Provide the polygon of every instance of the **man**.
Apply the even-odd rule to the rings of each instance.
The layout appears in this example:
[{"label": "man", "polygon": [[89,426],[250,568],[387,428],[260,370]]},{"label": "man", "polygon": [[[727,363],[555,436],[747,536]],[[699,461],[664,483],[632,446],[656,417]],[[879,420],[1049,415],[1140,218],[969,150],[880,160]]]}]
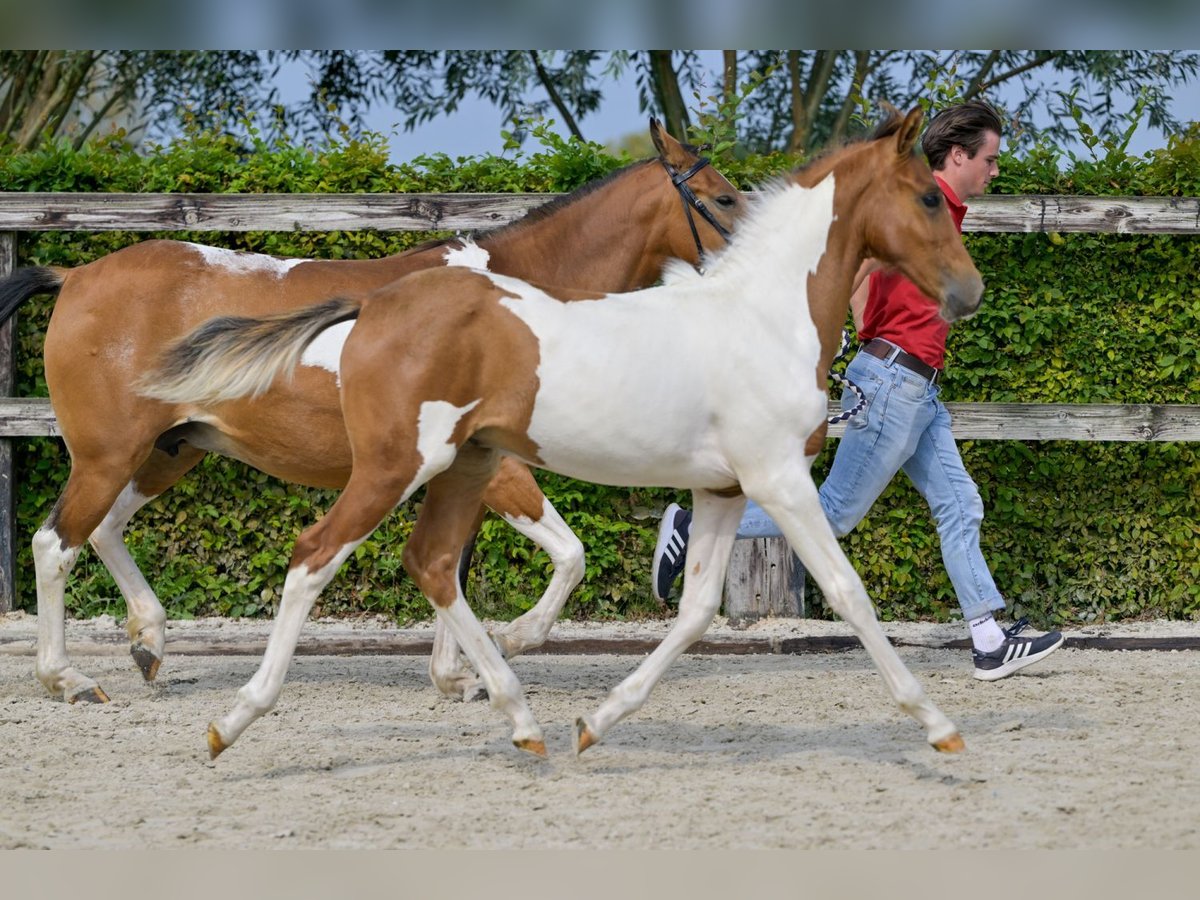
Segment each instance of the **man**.
[{"label": "man", "polygon": [[[944,563],[970,630],[976,679],[999,680],[1046,657],[1064,642],[1059,631],[1036,637],[1017,636],[1027,623],[1024,619],[1005,631],[992,615],[1006,607],[980,551],[979,536],[984,508],[975,484],[966,472],[951,433],[950,416],[938,397],[949,325],[939,317],[937,305],[896,270],[873,271],[852,296],[851,306],[861,346],[845,374],[867,394],[868,409],[849,421],[828,476],[819,491],[824,512],[839,538],[857,526],[898,470],[903,469],[929,505],[937,525]],[[962,201],[983,194],[998,172],[1001,120],[991,105],[976,101],[946,108],[932,119],[921,144],[959,230],[967,209]],[[671,503],[665,511],[653,562],[654,595],[664,601],[683,567],[692,514]],[[777,525],[751,500],[738,530],[738,538],[780,536]],[[863,270],[876,268],[869,260]]]}]

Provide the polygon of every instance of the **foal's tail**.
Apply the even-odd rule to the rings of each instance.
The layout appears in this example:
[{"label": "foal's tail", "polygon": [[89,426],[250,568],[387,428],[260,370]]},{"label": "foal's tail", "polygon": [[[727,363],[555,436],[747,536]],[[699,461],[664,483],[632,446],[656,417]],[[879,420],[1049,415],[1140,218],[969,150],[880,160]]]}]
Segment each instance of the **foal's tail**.
[{"label": "foal's tail", "polygon": [[147,372],[139,382],[138,389],[145,396],[171,403],[206,403],[258,396],[264,393],[278,376],[293,371],[308,344],[325,329],[341,322],[358,318],[362,303],[356,300],[333,299],[317,305],[260,318],[222,317],[211,319],[168,348],[160,358],[157,367]]},{"label": "foal's tail", "polygon": [[0,325],[8,320],[16,311],[18,307],[33,295],[44,293],[57,294],[65,279],[66,270],[46,267],[25,267],[16,270],[0,283]]}]

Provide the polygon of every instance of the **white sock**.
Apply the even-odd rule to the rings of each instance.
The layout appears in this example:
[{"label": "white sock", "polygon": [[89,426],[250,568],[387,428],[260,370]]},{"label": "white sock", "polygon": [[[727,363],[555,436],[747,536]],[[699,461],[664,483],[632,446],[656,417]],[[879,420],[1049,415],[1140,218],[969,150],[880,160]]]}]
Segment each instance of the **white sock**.
[{"label": "white sock", "polygon": [[970,635],[974,648],[984,653],[993,651],[1001,646],[1005,640],[1004,632],[995,620],[992,613],[969,621]]}]

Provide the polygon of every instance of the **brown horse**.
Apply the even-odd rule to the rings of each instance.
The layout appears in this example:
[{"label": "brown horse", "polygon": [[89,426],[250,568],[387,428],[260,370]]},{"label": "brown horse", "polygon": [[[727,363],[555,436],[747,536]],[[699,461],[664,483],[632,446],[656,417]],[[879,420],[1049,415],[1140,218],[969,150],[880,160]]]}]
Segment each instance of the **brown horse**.
[{"label": "brown horse", "polygon": [[[108,698],[94,680],[72,667],[65,651],[64,582],[85,540],[89,542],[116,581],[127,603],[131,652],[148,682],[155,677],[164,651],[165,612],[125,547],[122,532],[131,515],[193,468],[208,451],[230,456],[287,481],[325,488],[343,488],[351,470],[351,453],[341,416],[337,369],[344,332],[330,332],[312,346],[295,381],[276,386],[266,401],[225,406],[220,417],[181,419],[170,407],[138,395],[133,386],[165,347],[207,319],[221,314],[264,315],[307,305],[334,294],[358,298],[408,273],[432,267],[471,266],[538,281],[603,291],[629,290],[651,284],[671,257],[697,262],[704,252],[721,247],[746,201],[726,179],[651,121],[651,134],[660,157],[632,165],[535,210],[520,221],[477,239],[441,241],[384,259],[365,261],[282,259],[173,241],[146,241],[74,269],[22,268],[0,286],[0,321],[35,292],[59,292],[45,341],[45,368],[50,397],[73,465],[64,492],[34,539],[39,625],[37,676],[54,697],[102,702]],[[567,596],[584,575],[583,546],[539,490],[528,469],[513,460],[499,468],[482,501],[547,551],[556,570],[537,606],[495,634],[506,655],[543,643]],[[461,664],[457,646],[439,625],[430,671],[435,684],[450,696],[472,695],[477,689],[477,677]],[[693,222],[693,208],[708,221]]]},{"label": "brown horse", "polygon": [[335,323],[356,320],[342,360],[342,402],[355,462],[347,487],[325,517],[297,539],[273,634],[259,670],[240,691],[233,709],[209,727],[209,752],[219,754],[276,702],[303,622],[318,594],[344,561],[396,505],[427,484],[424,503],[404,553],[404,565],[459,641],[497,707],[511,719],[515,746],[544,756],[544,740],[514,674],[466,604],[453,565],[472,527],[479,498],[505,454],[568,476],[603,483],[692,488],[695,508],[678,619],[661,645],[577,727],[576,748],[583,751],[644,701],[671,661],[702,635],[719,607],[724,573],[746,496],[758,501],[782,530],[835,609],[855,629],[899,705],[924,725],[929,742],[942,751],[962,749],[957,730],[926,696],[881,631],[861,581],[841,551],[820,506],[809,468],[825,434],[826,377],[845,320],[852,281],[868,256],[897,267],[938,303],[950,322],[975,312],[983,287],[926,163],[913,150],[923,118],[919,107],[904,117],[894,112],[873,140],[844,148],[781,181],[741,222],[730,247],[716,258],[703,278],[674,265],[661,286],[585,304],[580,292],[539,287],[513,278],[471,270],[426,270],[395,282],[366,299],[339,300],[266,320],[216,319],[177,346],[144,384],[182,422],[216,420],[250,396],[275,390],[276,378],[292,369],[311,338]]}]

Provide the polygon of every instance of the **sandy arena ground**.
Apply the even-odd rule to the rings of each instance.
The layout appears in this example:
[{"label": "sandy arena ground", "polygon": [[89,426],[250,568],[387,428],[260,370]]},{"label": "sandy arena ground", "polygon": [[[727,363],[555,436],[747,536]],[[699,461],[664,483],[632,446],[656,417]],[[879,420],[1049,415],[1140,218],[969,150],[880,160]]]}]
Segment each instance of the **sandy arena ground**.
[{"label": "sandy arena ground", "polygon": [[[33,676],[34,617],[0,615],[0,849],[19,848],[578,848],[611,849],[877,848],[884,849],[1124,848],[1196,849],[1200,842],[1200,650],[1063,649],[1025,673],[990,685],[971,679],[968,652],[943,645],[962,636],[960,625],[885,625],[907,663],[966,739],[965,754],[941,756],[926,745],[920,726],[894,708],[865,652],[696,654],[680,659],[644,705],[580,758],[572,752],[572,725],[641,661],[628,640],[660,637],[669,623],[559,626],[555,637],[626,640],[622,654],[546,654],[512,661],[546,735],[550,758],[541,762],[511,748],[507,723],[485,703],[443,700],[426,678],[426,657],[386,650],[388,639],[428,637],[428,629],[395,630],[383,624],[309,623],[293,666],[279,704],[215,762],[206,757],[205,728],[255,670],[267,623],[172,623],[158,686],[147,687],[126,653],[123,630],[112,619],[70,624],[71,655],[112,697],[110,705],[70,705],[51,700]],[[718,622],[713,639],[773,641],[788,636],[849,635],[844,624],[801,621],[763,623],[737,632]],[[1072,636],[1200,637],[1198,623],[1146,623],[1067,633]],[[367,642],[357,655],[319,655],[347,633]]]}]

